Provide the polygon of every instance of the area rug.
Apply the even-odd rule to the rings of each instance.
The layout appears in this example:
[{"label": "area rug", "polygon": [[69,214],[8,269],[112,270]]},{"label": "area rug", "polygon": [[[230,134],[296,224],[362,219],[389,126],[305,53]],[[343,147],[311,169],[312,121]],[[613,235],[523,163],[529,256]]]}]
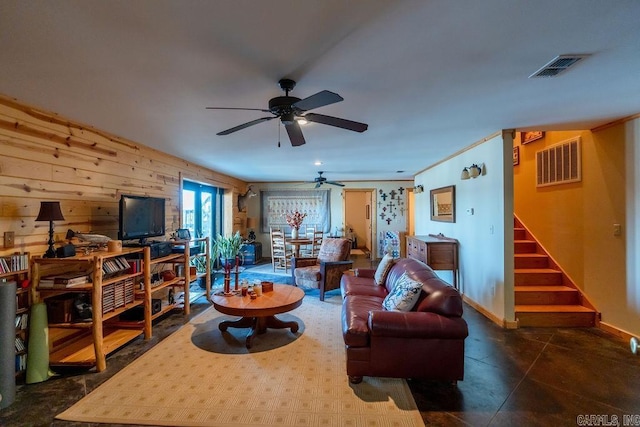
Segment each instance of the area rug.
[{"label": "area rug", "polygon": [[406,381],[398,379],[365,377],[361,384],[349,384],[345,369],[345,354],[341,331],[341,298],[337,294],[320,303],[317,296],[307,294],[300,307],[281,316],[283,320],[297,320],[301,327],[295,335],[287,329],[271,330],[255,337],[250,351],[244,346],[247,329],[230,328],[222,334],[217,327],[220,321],[233,319],[210,308],[126,367],[73,406],[56,417],[62,420],[95,423],[190,426],[424,426]]}]

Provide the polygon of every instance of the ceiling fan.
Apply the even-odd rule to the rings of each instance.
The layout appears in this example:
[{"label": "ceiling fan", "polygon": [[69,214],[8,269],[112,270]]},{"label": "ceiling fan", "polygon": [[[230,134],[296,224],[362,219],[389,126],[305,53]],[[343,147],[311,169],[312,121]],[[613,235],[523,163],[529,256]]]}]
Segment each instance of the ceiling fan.
[{"label": "ceiling fan", "polygon": [[241,110],[260,111],[273,114],[273,116],[262,117],[217,133],[217,135],[226,135],[275,118],[279,118],[287,131],[292,146],[300,146],[306,142],[296,118],[303,118],[308,121],[332,126],[363,133],[368,128],[367,124],[325,115],[306,112],[310,110],[343,101],[341,96],[327,90],[322,91],[303,99],[295,97],[289,95],[297,83],[290,79],[280,79],[279,84],[280,88],[285,91],[285,95],[269,99],[269,109],[221,107],[206,107],[207,109],[230,110]]},{"label": "ceiling fan", "polygon": [[309,183],[316,183],[315,188],[318,188],[324,184],[328,184],[342,187],[346,186],[344,184],[334,181],[329,181],[322,175],[324,171],[320,171],[318,172],[319,176],[315,178],[314,177],[314,181],[309,181]]}]

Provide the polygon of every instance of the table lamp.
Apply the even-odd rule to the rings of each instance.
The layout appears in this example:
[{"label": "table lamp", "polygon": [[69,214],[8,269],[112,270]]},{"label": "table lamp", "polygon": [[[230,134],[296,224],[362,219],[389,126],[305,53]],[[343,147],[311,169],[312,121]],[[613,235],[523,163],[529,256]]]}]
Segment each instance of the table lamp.
[{"label": "table lamp", "polygon": [[35,221],[49,221],[49,232],[48,249],[43,256],[45,258],[55,258],[54,242],[53,237],[54,234],[53,221],[64,220],[64,218],[60,206],[60,202],[54,201],[43,201],[41,204],[39,214]]},{"label": "table lamp", "polygon": [[254,217],[250,217],[248,218],[247,219],[247,227],[249,230],[248,237],[248,241],[253,243],[256,239],[256,235],[254,229],[257,228],[258,224],[258,219]]}]

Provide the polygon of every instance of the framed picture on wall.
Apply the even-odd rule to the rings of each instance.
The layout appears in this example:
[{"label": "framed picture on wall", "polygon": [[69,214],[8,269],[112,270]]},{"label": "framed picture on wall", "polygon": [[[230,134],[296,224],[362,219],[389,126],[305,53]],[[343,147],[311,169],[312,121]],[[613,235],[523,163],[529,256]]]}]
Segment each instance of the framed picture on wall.
[{"label": "framed picture on wall", "polygon": [[514,166],[519,164],[519,146],[515,146],[514,148],[513,146],[513,164]]},{"label": "framed picture on wall", "polygon": [[544,132],[542,131],[530,131],[528,132],[521,132],[521,144],[523,144],[524,145],[542,138],[544,137]]}]

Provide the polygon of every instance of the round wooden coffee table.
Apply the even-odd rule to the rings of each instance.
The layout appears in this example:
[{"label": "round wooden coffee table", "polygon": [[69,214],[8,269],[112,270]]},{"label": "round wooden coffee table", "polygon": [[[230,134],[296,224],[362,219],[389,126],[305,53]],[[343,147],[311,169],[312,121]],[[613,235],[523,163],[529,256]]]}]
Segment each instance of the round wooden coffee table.
[{"label": "round wooden coffee table", "polygon": [[268,328],[278,329],[289,328],[292,333],[296,333],[300,327],[296,321],[285,322],[275,317],[275,315],[287,312],[296,308],[301,305],[304,295],[303,290],[292,285],[274,284],[272,292],[263,292],[262,296],[252,299],[248,296],[235,295],[231,296],[214,295],[211,300],[216,310],[222,313],[242,317],[235,321],[224,321],[219,324],[219,329],[224,332],[228,327],[245,328],[252,328],[246,338],[246,347],[251,349],[253,337],[257,334],[264,334]]}]

